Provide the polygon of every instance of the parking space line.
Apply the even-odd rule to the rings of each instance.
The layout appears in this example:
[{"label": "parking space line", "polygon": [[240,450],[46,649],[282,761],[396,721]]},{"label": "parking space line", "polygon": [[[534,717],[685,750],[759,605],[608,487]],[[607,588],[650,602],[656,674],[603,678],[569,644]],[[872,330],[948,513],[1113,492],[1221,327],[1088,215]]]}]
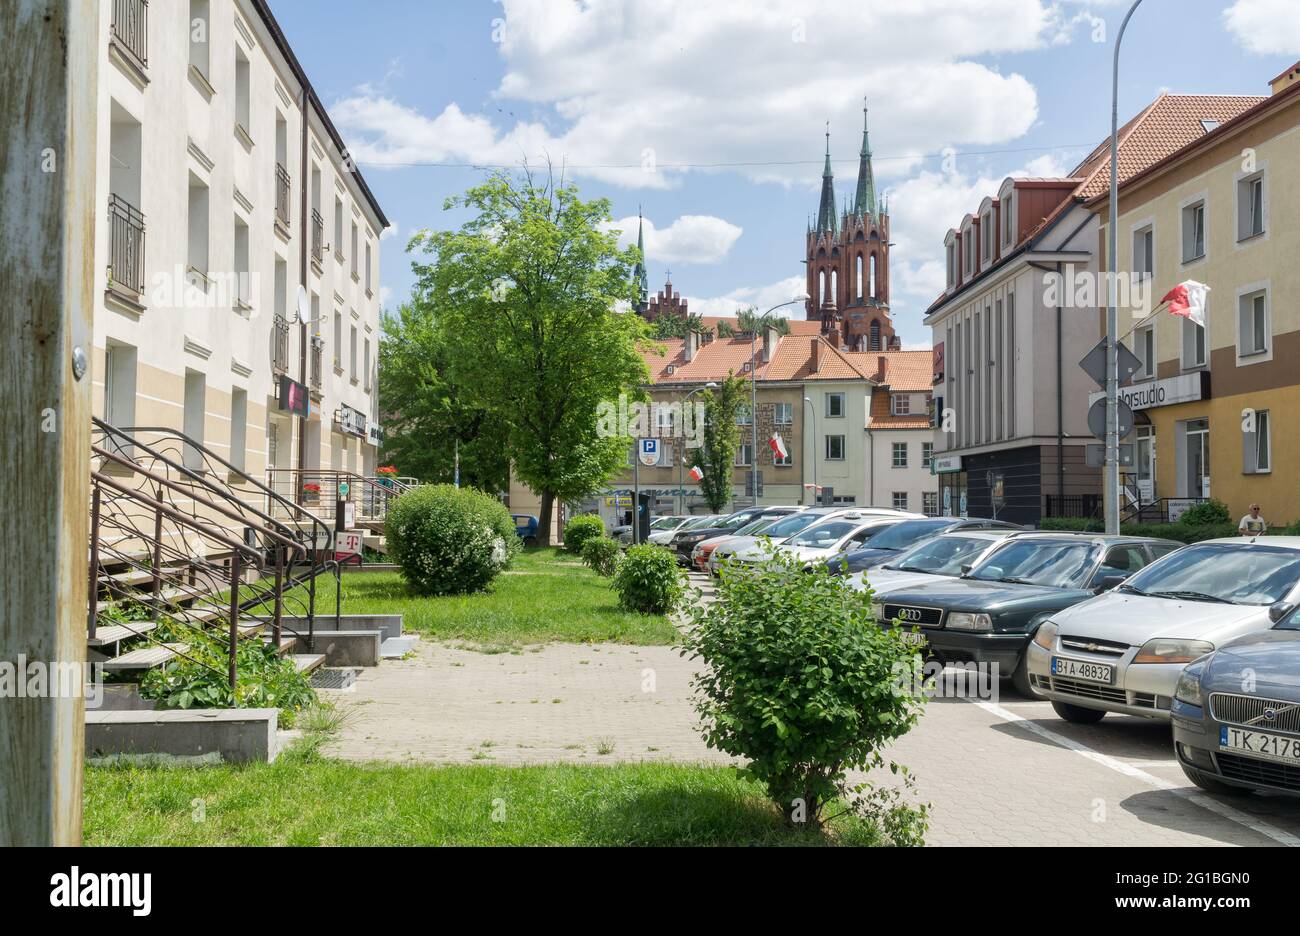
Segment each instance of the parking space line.
[{"label": "parking space line", "polygon": [[1156,789],[1173,793],[1209,811],[1288,847],[1300,846],[1300,838],[1218,801],[1195,788],[1182,786],[1160,778],[1111,756],[1101,753],[996,704],[971,699],[973,703],[1001,720],[1018,725],[1046,740],[1082,756],[1102,766],[1138,780]]}]

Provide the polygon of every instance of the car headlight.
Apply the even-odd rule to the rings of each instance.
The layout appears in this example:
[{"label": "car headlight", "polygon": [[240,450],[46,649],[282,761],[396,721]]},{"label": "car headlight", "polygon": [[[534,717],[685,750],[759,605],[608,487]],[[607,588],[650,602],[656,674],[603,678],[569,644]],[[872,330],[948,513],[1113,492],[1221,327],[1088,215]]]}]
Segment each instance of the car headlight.
[{"label": "car headlight", "polygon": [[1174,694],[1174,698],[1183,703],[1199,707],[1203,706],[1203,699],[1201,689],[1200,672],[1184,669],[1180,675]]},{"label": "car headlight", "polygon": [[1059,630],[1058,626],[1052,621],[1045,621],[1039,627],[1035,633],[1033,640],[1035,644],[1049,651],[1052,650]]},{"label": "car headlight", "polygon": [[947,616],[946,627],[950,629],[973,631],[988,631],[992,629],[990,615],[982,613],[953,612]]},{"label": "car headlight", "polygon": [[1186,664],[1214,650],[1214,645],[1206,641],[1169,638],[1156,638],[1143,645],[1134,658],[1132,663],[1161,663]]}]

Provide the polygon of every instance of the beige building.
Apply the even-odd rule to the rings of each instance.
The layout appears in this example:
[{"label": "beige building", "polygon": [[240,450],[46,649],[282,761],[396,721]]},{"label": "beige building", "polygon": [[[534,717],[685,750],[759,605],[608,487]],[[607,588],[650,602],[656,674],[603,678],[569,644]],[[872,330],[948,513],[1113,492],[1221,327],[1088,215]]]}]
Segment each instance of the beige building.
[{"label": "beige building", "polygon": [[[117,426],[162,426],[180,430],[256,478],[269,468],[331,468],[371,474],[379,437],[376,379],[379,330],[380,236],[388,223],[263,0],[122,0],[106,5],[100,72],[98,201],[104,213],[96,229],[95,414]],[[307,415],[290,411],[291,400],[310,398]],[[286,473],[276,483],[292,489]]]}]

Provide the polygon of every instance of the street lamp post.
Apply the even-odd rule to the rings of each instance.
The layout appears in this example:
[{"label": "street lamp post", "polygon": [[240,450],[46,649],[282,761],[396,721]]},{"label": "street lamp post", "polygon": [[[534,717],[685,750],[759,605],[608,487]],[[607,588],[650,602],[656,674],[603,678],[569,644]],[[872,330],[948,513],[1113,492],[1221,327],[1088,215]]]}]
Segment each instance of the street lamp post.
[{"label": "street lamp post", "polygon": [[808,407],[811,414],[811,431],[812,453],[813,479],[814,506],[817,502],[818,495],[817,464],[816,408],[811,397],[804,396],[804,402]]},{"label": "street lamp post", "polygon": [[757,435],[756,375],[757,371],[756,350],[756,337],[758,329],[766,326],[769,316],[775,311],[783,307],[806,302],[809,297],[801,296],[771,307],[760,316],[755,317],[751,331],[751,360],[750,364],[751,382],[751,410],[750,414],[751,430],[751,456],[750,477],[754,507],[758,502]]},{"label": "street lamp post", "polygon": [[1118,350],[1117,273],[1118,179],[1117,158],[1119,58],[1123,35],[1130,19],[1142,0],[1134,0],[1123,20],[1116,40],[1113,57],[1110,162],[1109,224],[1107,249],[1108,285],[1106,371],[1105,482],[1105,526],[1107,534],[1119,534],[1118,395]]},{"label": "street lamp post", "polygon": [[[684,477],[685,445],[683,441],[682,451],[678,457],[679,471],[679,487],[678,491],[679,507],[679,515],[685,515],[684,497]],[[710,381],[687,393],[683,400],[683,413],[685,412],[685,408],[692,396],[707,389],[712,389],[718,387],[715,382]]]}]

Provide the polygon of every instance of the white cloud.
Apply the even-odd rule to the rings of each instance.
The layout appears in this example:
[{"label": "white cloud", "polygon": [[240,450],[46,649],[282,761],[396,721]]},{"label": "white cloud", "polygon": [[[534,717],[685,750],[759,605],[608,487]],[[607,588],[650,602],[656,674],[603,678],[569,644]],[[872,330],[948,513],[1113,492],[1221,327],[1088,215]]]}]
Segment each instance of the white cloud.
[{"label": "white cloud", "polygon": [[[452,103],[433,116],[416,110],[380,86],[361,89],[330,108],[359,162],[366,166],[425,162],[515,165],[523,159],[565,161],[577,173],[634,189],[676,186],[683,172],[713,172],[726,163],[756,180],[814,185],[825,120],[830,119],[835,152],[852,154],[860,137],[862,94],[871,93],[876,150],[890,154],[934,153],[946,146],[998,144],[1021,136],[1037,118],[1037,93],[1025,78],[987,63],[988,57],[1047,47],[1059,41],[1066,10],[1047,0],[911,0],[907,3],[854,5],[850,16],[836,0],[502,0],[506,24],[500,50],[506,72],[494,94],[501,105],[492,119]],[[907,173],[915,160],[881,158],[876,169],[883,178]]]},{"label": "white cloud", "polygon": [[[689,310],[699,315],[720,316],[733,315],[743,308],[754,307],[761,312],[781,303],[806,295],[806,282],[803,276],[792,276],[766,286],[738,288],[718,297],[687,297]],[[802,318],[805,313],[802,305],[794,305],[778,310],[777,315]]]},{"label": "white cloud", "polygon": [[1300,14],[1297,10],[1295,0],[1236,0],[1223,14],[1226,27],[1240,45],[1252,53],[1261,54],[1300,55]]},{"label": "white cloud", "polygon": [[381,232],[380,239],[382,241],[398,236],[400,232],[400,225],[396,222],[390,221],[390,225]]},{"label": "white cloud", "polygon": [[[644,229],[644,241],[647,263],[690,264],[713,264],[725,259],[742,233],[742,228],[718,217],[705,215],[682,215],[665,228],[660,229],[648,218],[643,219]],[[620,230],[619,243],[621,247],[635,245],[637,238],[638,220],[635,215],[611,222],[610,227]]]}]

